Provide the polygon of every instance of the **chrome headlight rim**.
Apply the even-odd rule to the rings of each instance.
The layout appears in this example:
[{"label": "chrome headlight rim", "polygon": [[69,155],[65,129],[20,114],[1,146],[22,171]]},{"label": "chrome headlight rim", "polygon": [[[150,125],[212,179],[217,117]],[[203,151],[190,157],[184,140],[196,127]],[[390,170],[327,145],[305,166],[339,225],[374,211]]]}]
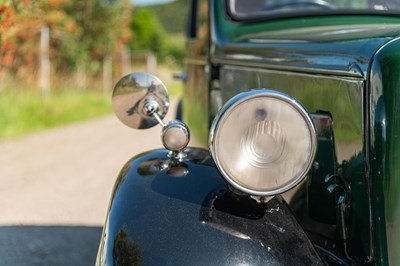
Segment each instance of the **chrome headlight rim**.
[{"label": "chrome headlight rim", "polygon": [[[283,193],[291,189],[300,183],[305,178],[313,163],[315,158],[317,146],[317,141],[316,130],[312,119],[310,115],[302,105],[301,103],[289,95],[278,91],[267,89],[257,89],[240,93],[228,100],[215,117],[210,129],[209,140],[209,149],[218,169],[223,176],[232,186],[241,191],[250,195],[268,197]],[[263,190],[257,190],[248,188],[237,183],[221,166],[221,162],[216,149],[216,135],[226,112],[232,110],[244,102],[255,98],[259,98],[262,97],[273,98],[287,103],[297,111],[303,118],[308,128],[310,135],[311,150],[308,157],[307,163],[301,172],[298,173],[291,181],[276,189],[272,189],[267,191]]]}]

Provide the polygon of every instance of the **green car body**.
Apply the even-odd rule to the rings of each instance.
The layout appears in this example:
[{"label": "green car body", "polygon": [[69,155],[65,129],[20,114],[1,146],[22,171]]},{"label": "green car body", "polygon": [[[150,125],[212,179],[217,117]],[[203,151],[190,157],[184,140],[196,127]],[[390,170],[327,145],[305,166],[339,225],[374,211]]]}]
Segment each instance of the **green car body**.
[{"label": "green car body", "polygon": [[[323,235],[312,238],[323,243],[335,253],[341,254],[354,264],[400,265],[400,257],[397,253],[400,247],[400,83],[400,16],[381,12],[376,14],[349,12],[342,14],[315,12],[311,15],[285,17],[261,18],[245,21],[237,20],[227,9],[227,1],[199,1],[192,2],[192,19],[189,23],[186,68],[188,78],[185,82],[185,93],[183,97],[183,116],[198,139],[206,145],[210,125],[219,108],[230,98],[239,92],[257,88],[266,88],[284,92],[296,98],[311,113],[319,112],[328,113],[332,118],[334,140],[319,139],[315,164],[304,187],[290,203],[298,216],[302,225],[310,235]],[[338,217],[337,193],[328,193],[328,184],[323,180],[330,175],[335,175],[336,183],[350,188],[346,195],[348,203],[345,216],[341,221]]]}]

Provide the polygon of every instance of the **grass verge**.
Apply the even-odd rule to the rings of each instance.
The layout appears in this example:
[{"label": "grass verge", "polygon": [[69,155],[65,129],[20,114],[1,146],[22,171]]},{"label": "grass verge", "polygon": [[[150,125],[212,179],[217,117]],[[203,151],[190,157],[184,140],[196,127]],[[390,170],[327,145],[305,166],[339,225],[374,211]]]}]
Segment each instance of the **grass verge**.
[{"label": "grass verge", "polygon": [[32,92],[12,92],[8,91],[0,93],[0,140],[58,126],[76,121],[80,121],[112,113],[110,97],[98,92],[59,91],[54,92],[46,99],[42,99],[41,94]]}]

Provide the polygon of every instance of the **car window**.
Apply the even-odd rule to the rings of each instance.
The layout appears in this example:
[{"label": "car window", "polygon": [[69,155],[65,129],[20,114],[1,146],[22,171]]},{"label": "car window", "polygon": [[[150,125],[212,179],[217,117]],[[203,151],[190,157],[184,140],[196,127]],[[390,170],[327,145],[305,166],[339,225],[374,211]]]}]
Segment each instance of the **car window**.
[{"label": "car window", "polygon": [[355,13],[395,13],[400,12],[400,0],[317,0],[227,0],[228,12],[235,18],[244,20],[248,19],[272,16],[292,16],[322,13],[342,14]]}]

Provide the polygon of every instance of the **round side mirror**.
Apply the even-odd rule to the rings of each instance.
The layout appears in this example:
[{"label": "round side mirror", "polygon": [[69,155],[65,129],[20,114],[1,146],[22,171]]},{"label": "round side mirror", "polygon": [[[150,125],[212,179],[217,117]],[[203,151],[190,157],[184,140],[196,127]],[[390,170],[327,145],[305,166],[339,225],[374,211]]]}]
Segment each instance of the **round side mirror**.
[{"label": "round side mirror", "polygon": [[162,120],[167,113],[169,106],[169,99],[166,87],[159,78],[147,73],[137,72],[128,75],[122,78],[114,87],[112,98],[112,104],[114,112],[121,122],[127,126],[136,129],[146,129],[157,125],[159,122],[158,118]]}]

